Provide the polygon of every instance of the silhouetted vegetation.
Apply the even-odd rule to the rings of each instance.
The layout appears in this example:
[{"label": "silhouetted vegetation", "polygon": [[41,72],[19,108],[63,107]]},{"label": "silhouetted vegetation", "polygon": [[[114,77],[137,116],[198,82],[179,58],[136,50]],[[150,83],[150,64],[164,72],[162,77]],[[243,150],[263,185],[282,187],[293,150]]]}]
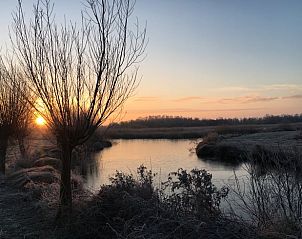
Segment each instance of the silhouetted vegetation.
[{"label": "silhouetted vegetation", "polygon": [[112,139],[190,139],[203,137],[210,132],[216,132],[219,134],[247,134],[260,132],[281,131],[287,131],[302,130],[302,115],[296,115],[267,116],[258,118],[241,118],[243,119],[236,118],[226,119],[222,118],[216,119],[205,119],[180,117],[164,116],[151,116],[134,120],[110,124],[108,128],[103,128],[97,133]]},{"label": "silhouetted vegetation", "polygon": [[291,123],[287,124],[266,124],[244,125],[234,125],[212,126],[186,127],[177,127],[155,128],[127,128],[120,127],[102,128],[98,131],[96,133],[103,137],[110,139],[192,139],[201,138],[205,136],[211,132],[215,132],[221,135],[227,134],[236,135],[240,135],[257,133],[262,132],[289,131],[294,131],[302,129],[302,123]]},{"label": "silhouetted vegetation", "polygon": [[17,10],[13,15],[13,36],[11,36],[16,62],[22,66],[22,70],[27,77],[24,81],[29,82],[31,90],[35,97],[30,103],[35,109],[46,121],[48,126],[55,137],[61,152],[62,163],[60,197],[61,201],[58,216],[70,213],[72,208],[71,171],[71,161],[72,153],[77,146],[84,144],[101,125],[110,117],[119,113],[123,105],[136,88],[139,63],[143,60],[143,56],[146,45],[145,39],[146,29],[141,30],[137,21],[133,27],[129,27],[130,17],[133,12],[135,1],[128,0],[108,1],[88,0],[84,3],[80,25],[67,20],[61,25],[57,23],[53,3],[49,0],[38,0],[33,7],[33,16],[29,21],[25,16],[22,1],[18,2]]},{"label": "silhouetted vegetation", "polygon": [[236,125],[250,125],[273,124],[282,124],[295,123],[302,122],[302,114],[297,114],[295,115],[267,115],[263,117],[259,117],[243,118],[228,118],[206,119],[195,118],[176,116],[178,117],[170,116],[149,116],[144,118],[140,118],[133,120],[117,123],[109,125],[116,128],[154,128],[185,127],[189,127],[212,126],[220,126],[225,125],[229,126]]}]

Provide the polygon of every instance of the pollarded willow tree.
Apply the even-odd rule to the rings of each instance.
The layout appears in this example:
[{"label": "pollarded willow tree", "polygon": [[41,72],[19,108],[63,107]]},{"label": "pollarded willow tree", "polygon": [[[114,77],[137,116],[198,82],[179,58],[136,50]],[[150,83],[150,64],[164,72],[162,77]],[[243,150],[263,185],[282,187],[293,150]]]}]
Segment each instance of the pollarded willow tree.
[{"label": "pollarded willow tree", "polygon": [[[31,119],[31,106],[28,100],[31,96],[29,89],[24,81],[24,76],[14,63],[8,60],[5,65],[4,60],[0,59],[0,172],[5,174],[6,153],[8,145],[9,139],[16,138],[18,139],[19,143],[22,143],[24,138],[28,131],[28,126]],[[22,150],[22,146],[23,145],[19,144],[22,157],[24,156]]]},{"label": "pollarded willow tree", "polygon": [[29,81],[32,89],[39,103],[35,105],[36,110],[45,118],[49,127],[52,131],[62,152],[61,158],[62,164],[59,214],[68,214],[72,207],[72,195],[70,178],[71,170],[71,155],[74,148],[82,144],[111,116],[119,111],[127,99],[131,96],[138,82],[138,71],[139,63],[143,60],[146,43],[146,28],[140,28],[137,20],[134,25],[129,25],[135,2],[130,0],[87,0],[83,6],[80,24],[66,23],[58,24],[54,16],[54,5],[48,0],[38,0],[33,10],[34,15],[31,20],[27,21],[20,1],[13,19],[13,31],[12,42],[21,66]]}]

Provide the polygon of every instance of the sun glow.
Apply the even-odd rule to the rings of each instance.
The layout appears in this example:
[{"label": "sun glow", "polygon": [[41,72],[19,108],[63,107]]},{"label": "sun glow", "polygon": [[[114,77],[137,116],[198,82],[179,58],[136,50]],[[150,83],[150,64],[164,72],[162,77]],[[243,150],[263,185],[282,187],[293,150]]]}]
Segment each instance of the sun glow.
[{"label": "sun glow", "polygon": [[46,121],[45,120],[42,116],[38,116],[35,121],[36,124],[40,126],[42,126],[46,124]]}]

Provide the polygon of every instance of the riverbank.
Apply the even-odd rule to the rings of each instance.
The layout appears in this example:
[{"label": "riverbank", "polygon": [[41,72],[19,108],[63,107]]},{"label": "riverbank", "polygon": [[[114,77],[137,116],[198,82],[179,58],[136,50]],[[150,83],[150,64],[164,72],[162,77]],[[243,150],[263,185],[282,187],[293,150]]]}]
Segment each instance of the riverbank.
[{"label": "riverbank", "polygon": [[302,135],[301,131],[294,130],[294,131],[263,132],[250,134],[236,135],[232,134],[224,135],[220,135],[212,133],[207,136],[197,145],[196,150],[197,156],[204,159],[215,160],[233,163],[239,163],[253,158],[253,160],[260,157],[263,162],[271,163],[270,160],[275,157],[282,157],[282,154],[290,154],[294,151],[302,151]]}]

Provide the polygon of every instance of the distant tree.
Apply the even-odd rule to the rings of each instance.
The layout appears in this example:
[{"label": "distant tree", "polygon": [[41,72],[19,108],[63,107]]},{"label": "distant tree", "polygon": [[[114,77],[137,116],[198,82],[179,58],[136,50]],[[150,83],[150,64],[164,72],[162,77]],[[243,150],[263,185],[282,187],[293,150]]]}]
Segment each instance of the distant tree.
[{"label": "distant tree", "polygon": [[302,122],[302,114],[297,114],[293,115],[279,115],[275,116],[271,115],[266,115],[265,117],[253,118],[229,118],[207,119],[202,119],[177,116],[150,116],[143,118],[139,118],[135,120],[126,121],[118,123],[111,124],[112,127],[131,128],[145,128],[168,127],[188,127],[211,126],[229,125],[260,124],[268,124],[293,123]]},{"label": "distant tree", "polygon": [[23,78],[24,77],[14,64],[10,61],[6,66],[1,58],[0,63],[0,172],[5,174],[6,153],[9,139],[13,137],[18,139],[20,147],[21,155],[24,156],[25,152],[22,152],[23,140],[28,131],[28,126],[31,116],[31,107],[29,101],[26,99],[30,98],[30,93],[28,88]]},{"label": "distant tree", "polygon": [[87,0],[83,11],[80,25],[65,22],[61,25],[57,24],[53,13],[54,5],[48,0],[38,0],[33,9],[33,19],[28,22],[25,18],[21,0],[14,15],[12,42],[15,48],[17,57],[30,83],[32,89],[39,102],[34,108],[45,118],[48,126],[56,137],[58,146],[61,150],[62,169],[61,173],[60,204],[58,216],[68,215],[72,208],[72,195],[70,178],[71,170],[71,154],[74,149],[88,140],[98,127],[102,125],[111,115],[119,113],[125,101],[130,97],[138,83],[137,76],[139,64],[143,59],[146,45],[146,28],[140,30],[138,21],[133,26],[129,26],[130,17],[134,8],[134,1],[128,0]]}]

